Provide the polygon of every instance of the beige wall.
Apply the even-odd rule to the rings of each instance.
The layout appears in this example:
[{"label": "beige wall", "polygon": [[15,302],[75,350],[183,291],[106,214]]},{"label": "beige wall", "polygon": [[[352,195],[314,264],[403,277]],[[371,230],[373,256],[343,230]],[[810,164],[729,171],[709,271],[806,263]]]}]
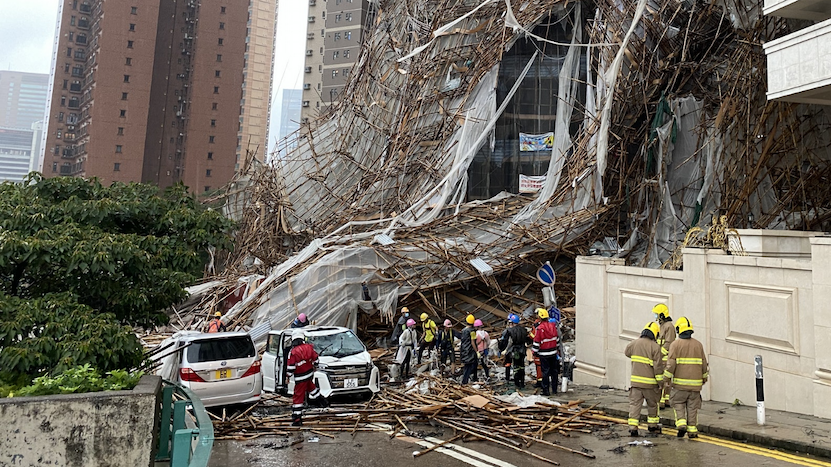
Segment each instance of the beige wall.
[{"label": "beige wall", "polygon": [[684,271],[666,271],[623,266],[621,259],[581,256],[577,261],[577,366],[575,377],[576,383],[628,388],[630,365],[623,353],[625,347],[653,317],[651,307],[658,303],[667,303],[673,318],[688,316],[695,328],[694,337],[703,343],[710,362],[710,381],[702,392],[703,399],[754,405],[755,399],[754,355],[761,355],[764,361],[766,402],[768,408],[831,418],[831,408],[824,403],[831,398],[831,314],[823,304],[831,301],[831,276],[826,265],[831,263],[831,237],[809,238],[812,255],[807,259],[731,256],[720,250],[684,249]]}]

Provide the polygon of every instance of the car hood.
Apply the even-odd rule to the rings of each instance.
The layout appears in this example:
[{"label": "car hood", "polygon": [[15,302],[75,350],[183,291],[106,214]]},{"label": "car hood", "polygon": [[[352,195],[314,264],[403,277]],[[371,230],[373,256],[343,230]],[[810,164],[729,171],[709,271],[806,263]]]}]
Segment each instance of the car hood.
[{"label": "car hood", "polygon": [[366,364],[367,362],[371,362],[371,358],[368,352],[364,351],[353,355],[337,358],[330,356],[323,356],[319,357],[320,363],[330,366],[336,366],[355,365]]}]

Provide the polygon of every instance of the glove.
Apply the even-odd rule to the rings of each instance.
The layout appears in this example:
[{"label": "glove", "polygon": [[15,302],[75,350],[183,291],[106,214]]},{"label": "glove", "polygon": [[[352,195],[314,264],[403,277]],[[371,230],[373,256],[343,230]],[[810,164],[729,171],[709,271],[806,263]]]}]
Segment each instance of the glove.
[{"label": "glove", "polygon": [[482,356],[481,352],[477,352],[477,359],[481,359],[482,357]]}]

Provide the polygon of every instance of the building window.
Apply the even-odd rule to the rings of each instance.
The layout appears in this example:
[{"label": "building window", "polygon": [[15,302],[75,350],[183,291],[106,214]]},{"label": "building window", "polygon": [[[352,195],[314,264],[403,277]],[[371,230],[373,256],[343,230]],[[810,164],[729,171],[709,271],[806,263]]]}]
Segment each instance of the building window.
[{"label": "building window", "polygon": [[341,21],[342,17],[342,15],[340,14],[336,14],[335,17],[335,22],[337,23]]},{"label": "building window", "polygon": [[70,71],[70,65],[67,63],[64,68],[64,72],[67,73]]},{"label": "building window", "polygon": [[57,162],[53,162],[52,167],[52,172],[55,173],[57,172],[58,164]]},{"label": "building window", "polygon": [[223,45],[224,39],[222,38],[218,38],[218,45],[221,46]]},{"label": "building window", "polygon": [[133,47],[134,41],[130,40],[128,40],[127,43],[127,48],[128,48],[132,49]]},{"label": "building window", "polygon": [[114,163],[114,171],[120,171],[120,163]]},{"label": "building window", "polygon": [[206,177],[211,177],[212,175],[212,169],[206,169]]},{"label": "building window", "polygon": [[127,100],[128,94],[127,92],[122,92],[121,100]]},{"label": "building window", "polygon": [[124,127],[118,127],[117,130],[117,135],[124,135]]},{"label": "building window", "polygon": [[76,24],[76,18],[75,16],[71,16],[70,20],[70,24],[71,26],[75,26]]},{"label": "building window", "polygon": [[137,13],[137,7],[133,6],[132,8],[131,6],[131,13],[132,15],[136,15]]},{"label": "building window", "polygon": [[124,75],[124,83],[129,83],[130,81],[130,75]]},{"label": "building window", "polygon": [[120,117],[126,117],[126,111],[125,109],[121,109],[120,112]]},{"label": "building window", "polygon": [[347,32],[345,32],[345,39],[347,40],[351,40],[352,33],[349,31]]},{"label": "building window", "polygon": [[339,72],[337,71],[339,70],[332,70],[332,78],[337,78]]},{"label": "building window", "polygon": [[122,153],[122,145],[116,145],[115,153]]},{"label": "building window", "polygon": [[60,129],[58,129],[56,133],[56,137],[59,139],[62,138],[62,130]]},{"label": "building window", "polygon": [[341,38],[341,34],[339,32],[335,32],[337,33],[334,33],[334,41],[339,41]]},{"label": "building window", "polygon": [[215,136],[211,135],[209,137],[209,143],[214,143],[215,141]]},{"label": "building window", "polygon": [[61,96],[61,100],[60,103],[61,107],[64,107],[66,104],[66,98],[65,96]]},{"label": "building window", "polygon": [[210,186],[204,186],[204,190],[205,192],[209,192],[211,188]]},{"label": "building window", "polygon": [[221,14],[225,14],[226,12],[226,8],[225,6],[221,6]]},{"label": "building window", "polygon": [[207,159],[209,160],[213,160],[213,152],[208,152],[207,155]]},{"label": "building window", "polygon": [[132,58],[128,57],[127,56],[125,63],[125,65],[130,66],[132,65]]},{"label": "building window", "polygon": [[68,80],[63,80],[62,90],[63,89],[67,89],[68,85]]},{"label": "building window", "polygon": [[222,56],[221,54],[217,54],[216,56],[216,60],[217,62],[221,62],[222,60]]},{"label": "building window", "polygon": [[321,37],[325,37],[325,29],[321,29]]},{"label": "building window", "polygon": [[214,94],[218,94],[219,92],[219,88],[220,87],[216,86],[215,85],[213,90]]},{"label": "building window", "polygon": [[212,127],[216,127],[216,121],[215,119],[211,119],[210,122],[210,126]]},{"label": "building window", "polygon": [[345,21],[350,22],[352,21],[352,13],[345,13]]},{"label": "building window", "polygon": [[333,51],[333,60],[336,60],[337,59],[339,55],[339,51]]},{"label": "building window", "polygon": [[224,30],[225,28],[225,24],[224,22],[220,22],[219,24],[219,28],[220,30]]},{"label": "building window", "polygon": [[343,58],[349,58],[349,52],[348,50],[344,50],[343,53]]},{"label": "building window", "polygon": [[212,110],[218,110],[218,104],[216,103],[212,103]]},{"label": "building window", "polygon": [[67,57],[71,57],[72,55],[72,48],[67,48]]},{"label": "building window", "polygon": [[129,26],[129,31],[135,31],[135,26],[137,26],[133,23],[130,23]]},{"label": "building window", "polygon": [[59,112],[58,119],[59,122],[63,122],[64,116],[64,112]]}]

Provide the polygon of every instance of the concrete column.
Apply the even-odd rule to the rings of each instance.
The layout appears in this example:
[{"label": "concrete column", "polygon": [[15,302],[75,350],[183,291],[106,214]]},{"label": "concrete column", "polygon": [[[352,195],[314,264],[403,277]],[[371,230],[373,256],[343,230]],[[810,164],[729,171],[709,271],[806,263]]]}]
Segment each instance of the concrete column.
[{"label": "concrete column", "polygon": [[811,237],[812,273],[813,312],[816,365],[814,384],[814,415],[823,418],[831,418],[831,406],[826,402],[831,400],[831,346],[831,309],[828,305],[831,301],[831,247],[831,236]]},{"label": "concrete column", "polygon": [[576,321],[576,348],[577,364],[574,376],[576,383],[597,386],[607,383],[606,370],[607,335],[608,289],[606,272],[608,267],[612,265],[624,265],[623,259],[592,256],[590,257],[577,257],[576,262],[576,301],[575,305]]},{"label": "concrete column", "polygon": [[[708,355],[711,347],[709,340],[710,318],[709,320],[710,307],[709,298],[710,280],[708,272],[708,255],[724,254],[723,250],[714,250],[695,248],[684,248],[683,253],[684,291],[683,299],[676,301],[676,310],[670,310],[672,317],[677,320],[680,316],[686,316],[692,323],[695,330],[694,337],[702,343]],[[711,380],[708,384],[703,387],[701,395],[704,400],[710,400],[710,386],[718,383]]]}]

